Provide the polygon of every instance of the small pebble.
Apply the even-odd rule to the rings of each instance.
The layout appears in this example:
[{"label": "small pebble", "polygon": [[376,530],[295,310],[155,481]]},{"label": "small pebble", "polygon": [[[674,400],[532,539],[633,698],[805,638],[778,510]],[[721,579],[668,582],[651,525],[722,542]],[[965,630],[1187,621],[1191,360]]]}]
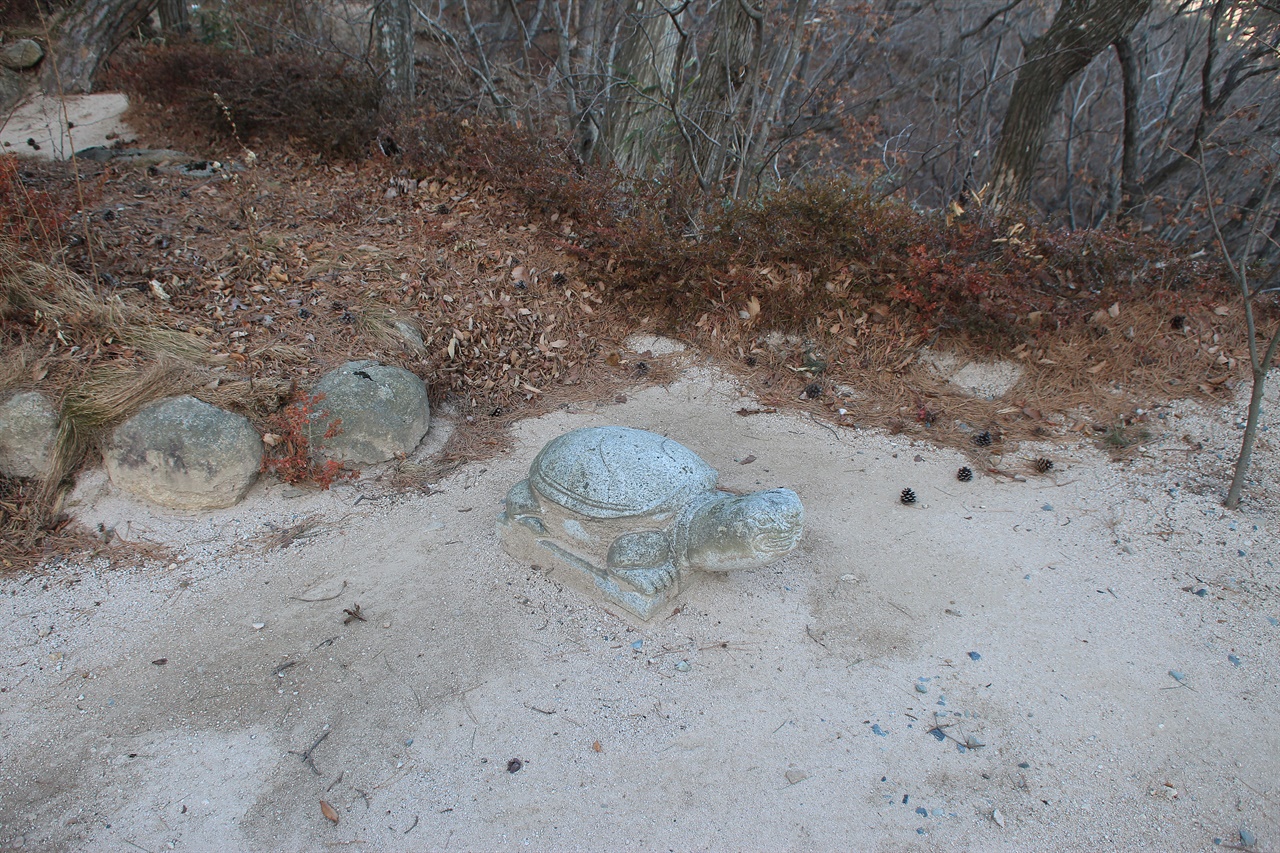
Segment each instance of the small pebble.
[{"label": "small pebble", "polygon": [[981,654],[975,651],[970,651],[968,654],[969,658],[974,661],[977,661],[981,659]]},{"label": "small pebble", "polygon": [[255,622],[251,624],[251,628],[255,630],[260,630],[266,627],[264,622]]},{"label": "small pebble", "polygon": [[1000,810],[997,808],[992,811],[992,819],[999,827],[1004,828],[1005,824],[1005,820]]},{"label": "small pebble", "polygon": [[915,813],[921,816],[925,817],[929,816],[928,810],[923,807],[918,807],[915,809]]},{"label": "small pebble", "polygon": [[1280,621],[1275,617],[1267,617],[1268,622],[1273,626],[1280,627]]},{"label": "small pebble", "polygon": [[1178,682],[1181,683],[1185,682],[1186,678],[1185,674],[1177,670],[1172,669],[1168,671],[1168,675]]},{"label": "small pebble", "polygon": [[1242,549],[1237,549],[1237,553],[1239,557],[1244,557],[1246,556],[1246,552]]},{"label": "small pebble", "polygon": [[846,582],[852,582],[857,580],[856,576],[852,574],[843,574],[840,578],[841,581]]},{"label": "small pebble", "polygon": [[407,747],[412,746],[414,742],[414,738],[408,738],[404,741],[404,745]]},{"label": "small pebble", "polygon": [[1050,512],[1054,509],[1052,505],[1048,503],[1041,506],[1042,511]]},{"label": "small pebble", "polygon": [[1251,846],[1255,845],[1257,840],[1255,834],[1247,828],[1241,827],[1239,831],[1241,842],[1244,846]]},{"label": "small pebble", "polygon": [[888,733],[881,728],[878,724],[872,724],[872,732],[878,736],[886,737]]},{"label": "small pebble", "polygon": [[1022,769],[1029,769],[1031,765],[1027,762],[1020,762],[1017,766]]},{"label": "small pebble", "polygon": [[687,661],[681,660],[676,663],[674,667],[676,671],[681,672],[689,672],[691,669],[691,665]]},{"label": "small pebble", "polygon": [[918,682],[914,685],[916,692],[923,694],[928,692],[928,688],[926,684],[920,683]]},{"label": "small pebble", "polygon": [[642,648],[643,644],[643,639],[639,639],[631,643],[631,648],[638,650]]},{"label": "small pebble", "polygon": [[1205,597],[1209,594],[1206,588],[1201,588],[1196,590],[1195,590],[1194,594],[1200,597]]},{"label": "small pebble", "polygon": [[940,728],[935,727],[927,732],[931,735],[938,741],[941,742],[946,740],[946,733]]},{"label": "small pebble", "polygon": [[1238,656],[1234,654],[1229,654],[1228,657],[1229,662],[1238,667],[1242,664],[1242,660]]},{"label": "small pebble", "polygon": [[391,626],[391,622],[385,622],[381,624],[384,629],[389,629]]}]

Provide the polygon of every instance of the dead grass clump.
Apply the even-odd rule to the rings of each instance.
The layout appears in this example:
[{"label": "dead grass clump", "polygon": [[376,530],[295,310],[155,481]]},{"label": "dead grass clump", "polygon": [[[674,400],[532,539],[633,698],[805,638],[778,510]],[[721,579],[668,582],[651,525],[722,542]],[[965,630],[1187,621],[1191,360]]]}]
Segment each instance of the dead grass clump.
[{"label": "dead grass clump", "polygon": [[108,73],[109,84],[156,105],[174,108],[189,131],[192,125],[223,143],[256,138],[266,144],[286,144],[292,139],[301,140],[318,153],[354,159],[366,153],[377,139],[381,93],[376,76],[363,66],[314,54],[294,51],[255,55],[188,42],[167,46],[151,46],[114,61]]},{"label": "dead grass clump", "polygon": [[82,278],[63,266],[26,259],[13,243],[0,237],[0,319],[49,324],[58,329],[65,327],[87,327],[101,331],[121,328],[125,322],[125,308],[118,298],[100,296]]}]

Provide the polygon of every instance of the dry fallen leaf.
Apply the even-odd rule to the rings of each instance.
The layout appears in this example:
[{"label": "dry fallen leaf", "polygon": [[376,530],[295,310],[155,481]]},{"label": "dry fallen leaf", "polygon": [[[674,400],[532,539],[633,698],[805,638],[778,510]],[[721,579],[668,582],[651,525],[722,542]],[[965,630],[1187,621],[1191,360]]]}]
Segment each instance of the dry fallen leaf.
[{"label": "dry fallen leaf", "polygon": [[335,824],[335,825],[339,823],[339,814],[330,804],[323,800],[320,800],[320,807],[323,817]]}]

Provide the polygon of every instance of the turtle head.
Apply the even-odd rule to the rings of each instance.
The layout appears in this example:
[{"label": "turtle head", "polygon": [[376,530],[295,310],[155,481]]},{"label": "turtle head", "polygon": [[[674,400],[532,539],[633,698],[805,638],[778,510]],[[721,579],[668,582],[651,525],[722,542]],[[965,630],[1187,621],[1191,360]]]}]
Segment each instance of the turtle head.
[{"label": "turtle head", "polygon": [[741,496],[725,496],[709,501],[694,512],[685,530],[685,559],[691,567],[708,571],[728,571],[758,568],[780,559],[796,547],[803,531],[803,508],[796,492],[780,488]]}]

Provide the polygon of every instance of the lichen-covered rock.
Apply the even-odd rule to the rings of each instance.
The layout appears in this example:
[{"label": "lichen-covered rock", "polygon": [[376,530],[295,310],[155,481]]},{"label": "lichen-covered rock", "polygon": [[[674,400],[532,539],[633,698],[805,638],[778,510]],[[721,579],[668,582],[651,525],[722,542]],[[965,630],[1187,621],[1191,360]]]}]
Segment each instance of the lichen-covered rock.
[{"label": "lichen-covered rock", "polygon": [[0,66],[15,70],[24,70],[37,64],[44,56],[43,48],[35,41],[31,39],[20,39],[0,46]]},{"label": "lichen-covered rock", "polygon": [[382,365],[375,361],[356,361],[346,363],[322,377],[312,393],[324,396],[314,407],[318,412],[317,425],[327,425],[337,418],[340,422],[336,436],[316,440],[316,449],[330,458],[360,464],[369,464],[390,460],[398,454],[408,454],[416,448],[429,429],[430,413],[426,385],[415,375],[400,368]]},{"label": "lichen-covered rock", "polygon": [[40,392],[30,391],[13,395],[0,408],[0,473],[12,477],[41,478],[50,472],[59,426],[59,417],[52,403]]},{"label": "lichen-covered rock", "polygon": [[244,417],[218,409],[188,395],[164,400],[147,406],[115,430],[105,451],[105,464],[112,482],[128,492],[160,505],[182,509],[211,509],[231,506],[240,500],[254,482],[262,465],[263,445],[259,435]]},{"label": "lichen-covered rock", "polygon": [[8,69],[0,67],[0,112],[7,114],[21,101],[27,87],[26,82],[21,75]]}]

